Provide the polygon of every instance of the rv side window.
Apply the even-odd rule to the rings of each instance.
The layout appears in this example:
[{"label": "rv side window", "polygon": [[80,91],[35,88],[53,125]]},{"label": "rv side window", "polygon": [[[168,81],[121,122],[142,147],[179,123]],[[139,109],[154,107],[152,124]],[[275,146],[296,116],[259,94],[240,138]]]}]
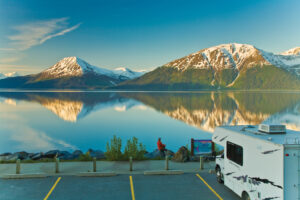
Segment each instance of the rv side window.
[{"label": "rv side window", "polygon": [[230,142],[227,142],[227,158],[232,161],[242,166],[243,164],[243,148],[240,146]]}]

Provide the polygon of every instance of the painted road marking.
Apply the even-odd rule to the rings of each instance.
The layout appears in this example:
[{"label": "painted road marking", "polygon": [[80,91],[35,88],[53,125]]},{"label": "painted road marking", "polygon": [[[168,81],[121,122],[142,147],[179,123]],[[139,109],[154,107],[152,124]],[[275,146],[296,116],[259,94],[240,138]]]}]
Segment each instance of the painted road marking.
[{"label": "painted road marking", "polygon": [[209,189],[221,200],[223,200],[218,193],[214,190],[212,188],[199,174],[196,174],[196,175]]},{"label": "painted road marking", "polygon": [[55,188],[58,183],[61,179],[61,177],[59,177],[56,181],[54,185],[53,185],[51,189],[48,193],[46,197],[45,196],[44,200],[47,200]]},{"label": "painted road marking", "polygon": [[130,185],[131,189],[132,200],[135,200],[134,188],[133,185],[132,176],[129,176],[130,181]]}]

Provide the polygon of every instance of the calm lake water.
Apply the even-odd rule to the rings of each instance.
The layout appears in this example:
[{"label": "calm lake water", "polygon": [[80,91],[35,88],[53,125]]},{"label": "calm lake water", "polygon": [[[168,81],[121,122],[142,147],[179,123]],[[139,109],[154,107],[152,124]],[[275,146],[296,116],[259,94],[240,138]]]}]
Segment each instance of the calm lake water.
[{"label": "calm lake water", "polygon": [[300,93],[284,92],[195,92],[191,93],[185,92],[91,92],[0,92],[0,153],[22,151],[37,152],[55,149],[72,151],[78,149],[86,151],[90,148],[104,150],[107,142],[115,135],[122,138],[124,146],[129,137],[135,136],[145,145],[148,151],[156,149],[157,138],[161,137],[163,142],[167,144],[167,148],[176,151],[180,146],[190,144],[190,139],[209,139],[216,126],[227,125],[260,124],[258,123],[285,124],[289,129],[300,130]]}]

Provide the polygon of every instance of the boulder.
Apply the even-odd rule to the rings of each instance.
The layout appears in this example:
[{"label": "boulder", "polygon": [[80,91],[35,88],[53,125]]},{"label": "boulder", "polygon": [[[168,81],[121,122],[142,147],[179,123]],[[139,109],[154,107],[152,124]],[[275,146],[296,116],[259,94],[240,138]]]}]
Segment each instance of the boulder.
[{"label": "boulder", "polygon": [[60,156],[61,155],[59,150],[53,150],[46,152],[44,155],[45,158],[53,158],[57,156],[55,155]]},{"label": "boulder", "polygon": [[159,150],[157,149],[152,152],[148,152],[144,155],[146,159],[147,158],[148,159],[161,158],[161,155]]},{"label": "boulder", "polygon": [[6,153],[0,154],[0,156],[9,156],[13,154],[8,152]]},{"label": "boulder", "polygon": [[28,153],[28,158],[26,159],[31,159],[31,157],[36,153]]},{"label": "boulder", "polygon": [[10,155],[5,156],[5,155],[1,156],[0,157],[0,161],[7,161],[7,160]]},{"label": "boulder", "polygon": [[12,155],[8,156],[7,155],[6,161],[15,161],[20,158],[19,157],[18,153],[13,153]]},{"label": "boulder", "polygon": [[[157,149],[156,149],[152,152],[148,152],[144,154],[145,158],[150,159],[161,158],[165,158],[163,157],[162,156],[159,150]],[[165,153],[165,155],[168,155],[169,157],[173,157],[174,153],[174,152],[170,150],[166,150]]]},{"label": "boulder", "polygon": [[100,159],[104,159],[105,157],[105,155],[103,151],[99,150],[97,150],[89,149],[88,152],[89,152],[91,157],[93,158]]},{"label": "boulder", "polygon": [[168,150],[164,153],[170,157],[173,157],[175,153],[173,151],[169,150]]},{"label": "boulder", "polygon": [[183,146],[174,154],[174,155],[172,159],[172,161],[179,162],[184,162],[189,161],[189,153],[187,148]]},{"label": "boulder", "polygon": [[31,159],[34,160],[38,160],[44,157],[44,155],[41,151],[41,153],[36,153],[30,156]]},{"label": "boulder", "polygon": [[196,162],[200,161],[200,156],[190,156],[190,161],[196,161],[194,162],[198,161]]},{"label": "boulder", "polygon": [[29,157],[29,153],[28,153],[24,151],[20,152],[15,153],[18,155],[18,159],[24,160],[28,158]]},{"label": "boulder", "polygon": [[72,156],[72,154],[70,152],[66,151],[60,151],[58,155],[58,158],[64,160],[69,160],[73,159]]},{"label": "boulder", "polygon": [[14,161],[18,159],[23,160],[28,159],[29,155],[30,154],[24,151],[21,152],[17,152],[7,156],[6,160],[9,161]]},{"label": "boulder", "polygon": [[76,159],[80,157],[81,154],[82,156],[83,152],[80,150],[75,150],[71,155],[70,157],[73,159]]}]

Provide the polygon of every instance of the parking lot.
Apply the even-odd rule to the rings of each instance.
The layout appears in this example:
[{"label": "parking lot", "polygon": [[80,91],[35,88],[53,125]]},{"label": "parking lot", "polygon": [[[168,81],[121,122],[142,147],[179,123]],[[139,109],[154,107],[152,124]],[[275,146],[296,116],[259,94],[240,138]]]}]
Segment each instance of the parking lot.
[{"label": "parking lot", "polygon": [[1,200],[13,200],[17,199],[28,200],[61,200],[76,199],[80,200],[89,199],[114,200],[112,199],[137,200],[174,199],[182,199],[187,200],[191,199],[216,200],[239,200],[240,198],[222,184],[217,183],[214,174],[204,173],[189,173],[180,175],[164,175],[146,176],[141,174],[129,175],[119,175],[111,177],[94,177],[56,176],[39,179],[26,179],[12,180],[0,179],[0,186],[1,190],[0,197]]}]

